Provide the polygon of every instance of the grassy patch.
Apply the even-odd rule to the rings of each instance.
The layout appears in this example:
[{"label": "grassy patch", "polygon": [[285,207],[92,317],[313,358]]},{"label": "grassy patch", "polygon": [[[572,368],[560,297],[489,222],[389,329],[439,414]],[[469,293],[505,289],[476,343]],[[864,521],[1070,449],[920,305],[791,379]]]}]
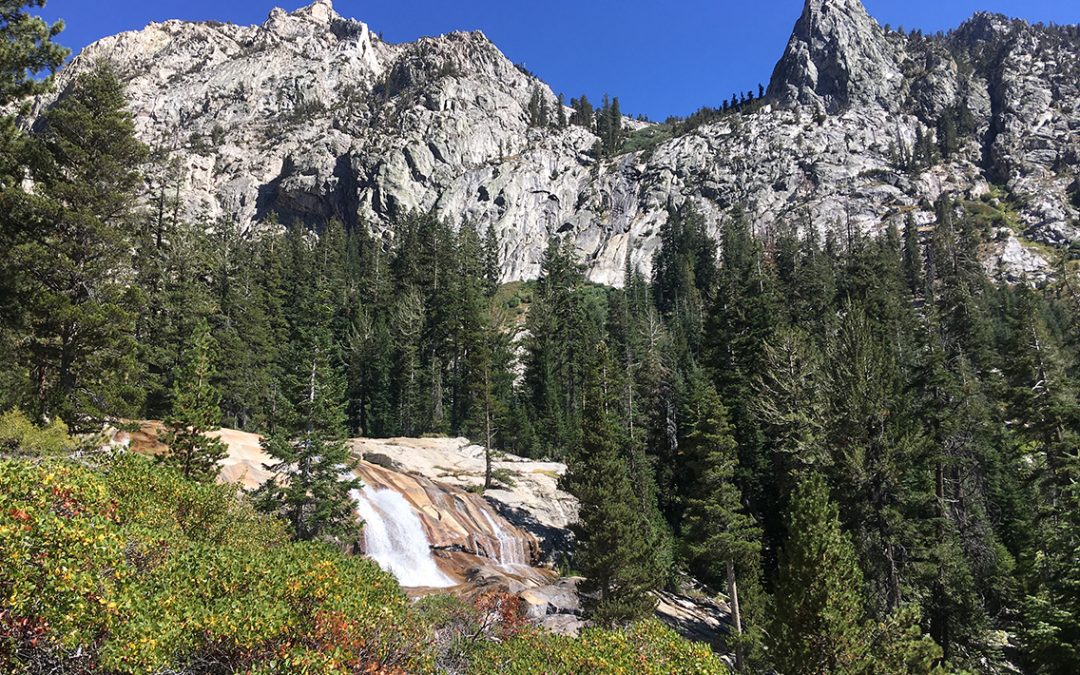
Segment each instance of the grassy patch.
[{"label": "grassy patch", "polygon": [[987,231],[993,228],[1008,228],[1018,235],[1022,234],[1022,227],[1015,202],[1008,196],[1003,188],[994,186],[989,193],[978,200],[966,200],[961,202],[966,214],[980,229]]}]

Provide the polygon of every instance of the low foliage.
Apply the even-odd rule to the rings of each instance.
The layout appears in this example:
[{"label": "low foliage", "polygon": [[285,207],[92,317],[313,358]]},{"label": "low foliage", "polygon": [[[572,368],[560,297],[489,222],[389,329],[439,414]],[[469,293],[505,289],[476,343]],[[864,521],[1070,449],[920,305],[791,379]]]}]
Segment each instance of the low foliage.
[{"label": "low foliage", "polygon": [[57,418],[44,427],[37,426],[20,410],[15,408],[0,415],[0,454],[5,455],[19,454],[33,456],[57,455],[72,450],[77,443],[68,435],[68,428],[64,422]]},{"label": "low foliage", "polygon": [[420,625],[409,619],[409,603],[392,577],[366,559],[345,556],[326,546],[289,542],[278,521],[259,515],[230,487],[195,484],[141,457],[120,456],[100,472],[64,463],[37,465],[16,461],[0,462],[0,608],[0,671],[36,671],[48,665],[66,671],[151,672],[183,664],[195,671],[337,672],[423,670],[426,664]]},{"label": "low foliage", "polygon": [[707,648],[691,645],[652,621],[625,631],[587,631],[581,640],[555,636],[525,625],[519,597],[489,593],[471,603],[441,595],[411,605],[394,579],[366,558],[345,555],[326,545],[291,541],[280,521],[256,512],[247,497],[228,486],[191,482],[175,470],[142,457],[124,454],[95,469],[65,461],[8,459],[0,464],[0,672],[111,672],[392,673],[446,671],[535,673],[539,663],[546,672],[722,672]]},{"label": "low foliage", "polygon": [[653,618],[632,625],[624,630],[586,629],[577,639],[539,630],[528,630],[503,643],[487,643],[475,654],[468,672],[521,674],[544,673],[551,675],[586,673],[604,674],[631,673],[642,675],[677,673],[709,674],[729,672],[728,668],[704,645],[689,643]]}]

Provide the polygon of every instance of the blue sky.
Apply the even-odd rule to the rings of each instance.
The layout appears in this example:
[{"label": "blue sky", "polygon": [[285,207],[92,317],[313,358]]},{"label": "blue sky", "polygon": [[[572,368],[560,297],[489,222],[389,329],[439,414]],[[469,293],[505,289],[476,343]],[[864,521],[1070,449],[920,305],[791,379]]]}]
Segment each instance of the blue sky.
[{"label": "blue sky", "polygon": [[[456,30],[482,29],[514,62],[522,63],[568,97],[584,93],[597,100],[605,91],[620,97],[623,112],[661,119],[670,114],[685,115],[704,105],[717,105],[737,90],[747,90],[767,81],[802,8],[804,0],[531,0],[334,0],[338,13],[362,20],[387,40],[398,42]],[[62,17],[68,25],[60,41],[75,51],[108,34],[144,27],[148,22],[173,18],[228,21],[240,24],[261,23],[276,3],[293,10],[309,0],[63,0],[49,0],[43,13],[50,21]],[[1033,21],[1080,24],[1080,0],[863,0],[870,12],[881,23],[933,32],[955,27],[977,10],[995,11]]]}]

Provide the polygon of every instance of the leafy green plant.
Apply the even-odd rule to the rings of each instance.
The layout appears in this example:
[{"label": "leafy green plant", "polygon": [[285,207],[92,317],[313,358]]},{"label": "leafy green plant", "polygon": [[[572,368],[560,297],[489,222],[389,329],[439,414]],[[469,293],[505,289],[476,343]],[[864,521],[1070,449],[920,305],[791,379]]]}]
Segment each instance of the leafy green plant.
[{"label": "leafy green plant", "polygon": [[393,578],[367,559],[347,556],[326,545],[290,542],[279,521],[256,513],[246,499],[229,486],[197,484],[143,457],[123,455],[106,466],[103,473],[64,463],[33,464],[19,461],[0,462],[0,617],[0,671],[32,672],[46,664],[70,670],[77,659],[88,659],[109,672],[149,672],[178,667],[201,671],[334,672],[424,670],[427,658],[423,630],[411,617],[408,601]]},{"label": "leafy green plant", "polygon": [[485,644],[475,655],[467,672],[474,673],[498,672],[511,674],[546,673],[553,675],[584,673],[608,674],[633,672],[643,675],[679,673],[696,674],[726,673],[730,671],[707,646],[689,643],[653,618],[634,624],[625,630],[585,629],[577,639],[540,630],[526,631],[505,642]]},{"label": "leafy green plant", "polygon": [[77,445],[75,440],[69,436],[67,425],[60,418],[55,418],[46,426],[37,426],[20,410],[15,408],[0,415],[0,455],[23,455],[42,456],[59,455],[73,450]]}]

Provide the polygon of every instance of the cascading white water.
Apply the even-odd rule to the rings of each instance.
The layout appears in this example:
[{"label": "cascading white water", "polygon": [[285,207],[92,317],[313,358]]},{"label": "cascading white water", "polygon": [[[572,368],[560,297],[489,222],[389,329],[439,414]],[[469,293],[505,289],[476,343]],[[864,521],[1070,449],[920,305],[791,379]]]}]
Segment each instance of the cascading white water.
[{"label": "cascading white water", "polygon": [[402,586],[442,588],[456,585],[455,581],[440,571],[431,552],[430,545],[419,517],[405,498],[398,492],[389,489],[377,490],[365,485],[362,491],[354,490],[352,495],[364,524],[365,553],[374,560],[385,570],[393,574]]},{"label": "cascading white water", "polygon": [[498,541],[498,549],[497,560],[502,566],[523,565],[528,565],[529,561],[526,552],[524,542],[520,539],[509,534],[489,515],[485,509],[481,509],[480,511]]}]

